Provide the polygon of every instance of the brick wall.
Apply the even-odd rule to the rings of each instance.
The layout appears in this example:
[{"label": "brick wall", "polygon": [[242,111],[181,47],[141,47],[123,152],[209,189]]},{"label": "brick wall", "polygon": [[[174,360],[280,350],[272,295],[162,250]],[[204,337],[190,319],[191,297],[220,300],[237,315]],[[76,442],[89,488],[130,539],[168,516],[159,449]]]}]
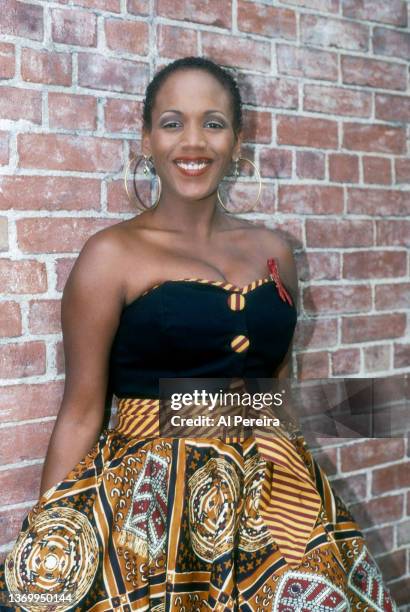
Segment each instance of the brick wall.
[{"label": "brick wall", "polygon": [[[265,190],[258,216],[271,228],[280,227],[296,250],[300,283],[301,311],[294,346],[295,374],[301,378],[345,376],[386,376],[410,371],[409,278],[410,255],[409,64],[410,51],[409,6],[405,0],[223,0],[88,0],[30,1],[2,0],[0,23],[0,419],[1,426],[0,461],[0,559],[11,546],[26,512],[36,499],[44,455],[62,393],[64,372],[58,304],[70,268],[85,239],[99,229],[134,214],[123,191],[123,169],[130,152],[139,149],[141,100],[148,81],[158,65],[182,55],[203,54],[237,69],[245,103],[247,150],[260,165]],[[410,602],[410,447],[408,437],[385,440],[320,440],[315,453],[358,518],[399,603]]]}]

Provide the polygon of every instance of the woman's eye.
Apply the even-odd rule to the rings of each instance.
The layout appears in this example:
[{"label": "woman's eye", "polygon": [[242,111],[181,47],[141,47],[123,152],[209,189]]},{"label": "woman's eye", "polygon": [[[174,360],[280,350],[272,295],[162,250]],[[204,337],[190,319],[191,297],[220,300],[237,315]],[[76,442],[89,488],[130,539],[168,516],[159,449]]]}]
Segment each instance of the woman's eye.
[{"label": "woman's eye", "polygon": [[[216,121],[208,121],[205,125],[212,128],[213,129],[217,128],[221,129],[225,126],[221,123]],[[163,124],[162,128],[173,128],[177,127],[181,125],[180,122],[176,121],[171,121],[164,124]]]}]

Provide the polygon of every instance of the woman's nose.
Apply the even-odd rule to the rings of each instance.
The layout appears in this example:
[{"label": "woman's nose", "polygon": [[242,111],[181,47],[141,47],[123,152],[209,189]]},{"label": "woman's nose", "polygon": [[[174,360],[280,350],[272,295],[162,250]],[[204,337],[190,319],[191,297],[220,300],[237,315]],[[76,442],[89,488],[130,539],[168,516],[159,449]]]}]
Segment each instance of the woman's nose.
[{"label": "woman's nose", "polygon": [[205,146],[206,142],[204,134],[201,126],[196,124],[192,123],[186,125],[183,131],[182,139],[183,143],[187,146]]}]

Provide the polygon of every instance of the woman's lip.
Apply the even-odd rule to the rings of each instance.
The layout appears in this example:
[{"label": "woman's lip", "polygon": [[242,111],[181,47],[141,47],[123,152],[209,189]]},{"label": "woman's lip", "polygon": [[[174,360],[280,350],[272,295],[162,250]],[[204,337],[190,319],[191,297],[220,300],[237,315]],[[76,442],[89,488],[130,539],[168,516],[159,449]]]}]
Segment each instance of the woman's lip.
[{"label": "woman's lip", "polygon": [[[192,177],[201,175],[207,171],[211,164],[211,161],[208,161],[204,167],[200,169],[187,169],[182,167],[176,162],[174,162],[176,166],[181,173],[183,175]],[[177,160],[179,161],[183,161],[182,158],[181,160]]]}]

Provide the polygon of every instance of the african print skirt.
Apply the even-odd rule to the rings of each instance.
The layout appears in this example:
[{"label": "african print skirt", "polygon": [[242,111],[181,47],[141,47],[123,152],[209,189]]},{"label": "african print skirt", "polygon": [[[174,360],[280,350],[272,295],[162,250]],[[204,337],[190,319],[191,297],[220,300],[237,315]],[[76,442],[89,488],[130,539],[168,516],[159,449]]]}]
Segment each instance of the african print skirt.
[{"label": "african print skirt", "polygon": [[24,519],[18,539],[0,569],[1,610],[123,612],[139,610],[199,612],[203,610],[256,612],[333,611],[365,610],[369,612],[388,612],[397,610],[359,528],[343,502],[332,489],[325,474],[313,458],[300,432],[285,432],[274,440],[255,435],[242,440],[225,438],[190,439],[158,437],[158,400],[134,399],[119,400],[119,419],[117,427],[104,429],[91,451],[64,479],[45,493]]}]

